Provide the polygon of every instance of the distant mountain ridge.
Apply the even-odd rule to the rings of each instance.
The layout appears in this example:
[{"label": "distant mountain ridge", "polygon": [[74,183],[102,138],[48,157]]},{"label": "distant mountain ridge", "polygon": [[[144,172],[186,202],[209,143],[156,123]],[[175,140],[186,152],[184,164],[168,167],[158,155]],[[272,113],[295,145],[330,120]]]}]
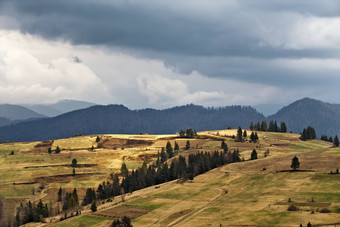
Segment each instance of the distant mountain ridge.
[{"label": "distant mountain ridge", "polygon": [[334,105],[314,99],[308,98],[303,98],[283,108],[276,113],[268,117],[268,119],[280,121],[284,121],[289,129],[297,133],[301,132],[303,128],[305,128],[310,125],[315,128],[318,137],[323,134],[334,136],[336,134],[340,135],[340,110]]},{"label": "distant mountain ridge", "polygon": [[137,134],[141,132],[152,134],[159,134],[176,133],[182,128],[193,128],[199,131],[203,130],[224,129],[229,126],[236,127],[240,125],[245,128],[249,126],[249,121],[256,121],[264,119],[264,116],[251,107],[234,106],[219,108],[205,108],[201,106],[191,105],[181,106],[163,110],[146,109],[140,110],[131,110],[124,106],[118,105],[98,106],[100,105],[74,111],[53,118],[49,118],[20,123],[0,128],[0,141],[23,141],[46,140],[60,138],[71,137],[77,134],[84,134],[82,135],[111,133],[124,134]]},{"label": "distant mountain ridge", "polygon": [[21,120],[25,120],[39,118],[43,118],[47,117],[43,115],[35,112],[25,107],[19,105],[5,104],[0,104],[0,117],[6,118],[7,119],[11,121]]},{"label": "distant mountain ridge", "polygon": [[36,112],[49,117],[53,117],[69,112],[76,110],[81,109],[87,108],[92,106],[97,105],[97,104],[89,102],[74,100],[61,100],[56,103],[52,104],[41,105],[23,105],[26,107]]},{"label": "distant mountain ridge", "polygon": [[250,122],[255,122],[265,120],[275,120],[279,122],[285,121],[289,131],[299,133],[306,127],[311,126],[315,128],[318,138],[323,134],[333,136],[336,134],[340,135],[340,110],[334,105],[310,98],[304,98],[293,103],[281,109],[275,114],[266,117],[251,107],[247,106],[232,106],[217,108],[207,108],[195,105],[187,105],[161,110],[151,109],[131,110],[122,105],[93,106],[63,114],[52,118],[38,119],[32,121],[22,122],[0,128],[0,141],[25,141],[44,140],[71,137],[77,134],[89,135],[90,134],[104,134],[108,133],[119,134],[137,134],[141,132],[152,134],[159,134],[176,133],[182,128],[193,128],[199,131],[225,129],[229,126],[236,129],[239,125],[243,128],[249,128]]}]

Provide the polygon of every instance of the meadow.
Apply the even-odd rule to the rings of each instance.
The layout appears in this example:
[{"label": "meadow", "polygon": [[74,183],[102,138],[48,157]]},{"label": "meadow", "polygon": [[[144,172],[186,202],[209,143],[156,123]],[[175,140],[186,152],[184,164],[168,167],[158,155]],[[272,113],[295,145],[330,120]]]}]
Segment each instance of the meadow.
[{"label": "meadow", "polygon": [[[189,139],[191,146],[189,150],[184,149],[187,139],[179,138],[175,135],[99,135],[100,141],[96,142],[97,135],[76,137],[46,142],[0,144],[0,185],[0,193],[5,199],[6,214],[13,213],[17,204],[25,200],[51,202],[56,203],[57,191],[60,187],[70,191],[76,186],[80,198],[84,197],[86,188],[91,187],[96,188],[103,180],[110,180],[110,174],[120,172],[121,163],[125,162],[130,170],[140,167],[145,159],[150,165],[156,159],[157,153],[170,141],[173,145],[176,140],[180,147],[179,153],[184,156],[201,151],[221,151],[221,141],[225,140],[230,150],[239,149],[243,162],[229,164],[215,169],[184,182],[176,180],[126,194],[124,203],[119,196],[98,206],[98,211],[93,213],[85,206],[81,215],[59,222],[59,217],[51,217],[47,222],[38,225],[75,226],[108,226],[114,218],[130,215],[133,226],[288,226],[305,225],[309,222],[320,225],[334,224],[339,222],[340,192],[340,175],[329,175],[330,171],[340,168],[340,149],[332,147],[331,143],[317,140],[305,141],[299,140],[299,135],[287,133],[257,132],[260,139],[258,143],[251,143],[247,141],[243,143],[235,142],[231,136],[236,135],[236,130],[220,130],[216,131],[199,132],[197,138]],[[293,156],[298,156],[301,164],[299,169],[304,171],[289,172]],[[58,154],[47,152],[46,144],[50,144],[52,151],[58,146],[62,151]],[[71,175],[73,169],[70,165],[73,159],[77,159],[79,166],[75,168],[76,174]],[[257,150],[258,160],[249,160],[253,149]],[[286,211],[292,205],[298,207],[298,211]],[[321,213],[322,208],[327,208],[330,213]],[[43,184],[43,190],[38,189]],[[13,149],[14,155],[9,154]],[[269,155],[265,156],[269,149]]]}]

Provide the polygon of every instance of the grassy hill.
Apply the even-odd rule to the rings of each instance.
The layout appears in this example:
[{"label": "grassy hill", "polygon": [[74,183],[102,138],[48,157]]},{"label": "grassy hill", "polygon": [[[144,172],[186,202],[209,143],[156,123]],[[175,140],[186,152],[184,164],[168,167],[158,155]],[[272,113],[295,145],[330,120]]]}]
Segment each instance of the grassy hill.
[{"label": "grassy hill", "polygon": [[[98,212],[91,213],[88,206],[84,208],[81,215],[59,222],[59,216],[50,218],[43,226],[77,226],[81,223],[87,226],[108,226],[112,219],[126,215],[133,217],[133,226],[220,226],[298,226],[310,222],[314,225],[319,224],[333,224],[338,222],[340,201],[340,175],[328,173],[340,167],[340,148],[332,148],[332,144],[318,140],[300,141],[297,134],[258,132],[260,140],[258,144],[246,142],[242,143],[236,142],[230,137],[236,134],[236,129],[198,132],[198,138],[190,139],[191,147],[188,151],[184,149],[187,139],[179,138],[175,135],[100,135],[101,140],[97,144],[96,135],[76,137],[51,141],[5,144],[0,144],[0,193],[5,199],[5,210],[7,214],[13,213],[16,205],[25,200],[51,202],[56,206],[57,190],[61,187],[70,191],[76,186],[80,200],[84,197],[86,188],[91,187],[95,188],[104,180],[109,180],[111,173],[119,172],[121,164],[124,160],[130,170],[140,167],[147,154],[149,165],[155,160],[157,152],[169,141],[174,144],[175,139],[180,147],[179,154],[186,156],[199,151],[210,151],[220,150],[221,140],[226,140],[230,150],[239,148],[241,156],[245,161],[226,165],[215,169],[184,182],[176,180],[127,194],[123,203],[120,195],[102,204],[98,204]],[[292,157],[299,157],[301,171],[295,172],[289,171]],[[76,169],[76,175],[72,176],[71,160],[76,158],[79,165]],[[256,147],[259,159],[250,161],[250,153]],[[48,146],[54,150],[58,145],[62,152],[47,154]],[[291,204],[297,206],[299,211],[286,211]],[[331,213],[320,213],[326,207]],[[269,156],[264,157],[264,153],[269,149]],[[14,155],[9,154],[14,150]],[[31,226],[37,226],[36,222]]]}]

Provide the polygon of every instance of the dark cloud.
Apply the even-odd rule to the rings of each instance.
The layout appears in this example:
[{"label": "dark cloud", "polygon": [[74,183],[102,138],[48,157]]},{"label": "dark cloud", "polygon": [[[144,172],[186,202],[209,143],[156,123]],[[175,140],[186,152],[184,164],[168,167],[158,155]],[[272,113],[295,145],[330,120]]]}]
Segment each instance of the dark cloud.
[{"label": "dark cloud", "polygon": [[[142,58],[152,58],[161,59],[181,72],[189,73],[193,71],[198,71],[205,76],[229,78],[255,83],[267,84],[282,87],[296,87],[325,86],[338,82],[339,69],[325,66],[309,70],[309,66],[313,66],[319,62],[307,61],[300,61],[300,59],[317,59],[322,62],[331,59],[338,59],[340,54],[338,46],[340,40],[336,33],[330,41],[328,38],[333,36],[327,33],[323,38],[317,39],[318,29],[308,25],[318,20],[339,18],[340,3],[336,0],[322,1],[311,0],[299,1],[292,0],[282,1],[269,0],[217,1],[108,1],[65,0],[51,1],[24,0],[0,2],[0,15],[5,18],[9,18],[15,22],[10,25],[0,23],[0,27],[18,29],[22,32],[41,36],[47,39],[60,39],[69,41],[73,44],[100,45],[116,48]],[[329,24],[327,21],[321,21],[320,29]]]},{"label": "dark cloud", "polygon": [[[283,12],[298,13],[314,15],[333,15],[338,5],[335,1],[327,1],[322,8],[317,1],[302,1],[298,4],[294,1],[271,3],[272,1],[224,1],[215,1],[216,7],[212,7],[208,4],[195,6],[197,1],[186,3],[159,1],[142,1],[138,3],[130,1],[117,1],[113,3],[109,1],[82,1],[74,0],[46,1],[27,0],[23,1],[9,1],[2,4],[1,14],[17,19],[18,25],[21,31],[33,34],[37,34],[49,39],[56,39],[61,38],[70,41],[75,44],[89,44],[93,45],[100,44],[185,55],[202,56],[242,56],[258,58],[293,57],[332,57],[340,55],[329,47],[317,51],[311,48],[297,49],[285,49],[280,46],[260,45],[263,41],[261,34],[268,21],[273,20],[268,25],[275,26],[274,21],[287,20],[286,16],[282,16],[273,13],[278,11]],[[287,29],[286,24],[283,29]]]}]

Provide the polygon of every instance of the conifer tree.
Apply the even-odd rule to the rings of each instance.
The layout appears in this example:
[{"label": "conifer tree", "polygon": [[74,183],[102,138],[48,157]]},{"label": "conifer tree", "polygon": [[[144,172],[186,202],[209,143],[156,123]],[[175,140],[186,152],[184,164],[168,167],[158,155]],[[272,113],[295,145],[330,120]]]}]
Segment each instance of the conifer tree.
[{"label": "conifer tree", "polygon": [[248,137],[247,136],[247,132],[248,131],[244,130],[243,135],[244,138]]},{"label": "conifer tree", "polygon": [[185,148],[186,150],[190,149],[190,142],[191,141],[187,140]]},{"label": "conifer tree", "polygon": [[336,147],[339,147],[339,139],[337,135],[334,137],[333,145]]},{"label": "conifer tree", "polygon": [[175,141],[174,148],[174,150],[178,151],[179,150],[179,146],[177,142],[178,141]]},{"label": "conifer tree", "polygon": [[292,159],[291,166],[291,168],[295,171],[298,167],[299,169],[300,164],[299,160],[297,156],[296,156]]},{"label": "conifer tree", "polygon": [[243,140],[243,136],[242,129],[239,125],[237,132],[237,141],[242,142]]},{"label": "conifer tree", "polygon": [[169,158],[172,158],[174,154],[173,153],[173,149],[171,143],[168,141],[166,145],[166,151]]},{"label": "conifer tree", "polygon": [[128,174],[128,169],[125,162],[123,162],[121,166],[121,173],[123,176],[127,176]]},{"label": "conifer tree", "polygon": [[61,150],[60,150],[59,146],[57,146],[55,152],[56,154],[60,153]]},{"label": "conifer tree", "polygon": [[254,131],[252,130],[254,130],[254,125],[252,121],[250,125],[250,130]]},{"label": "conifer tree", "polygon": [[58,192],[58,196],[57,201],[60,202],[62,201],[62,196],[63,192],[61,187],[60,187]]},{"label": "conifer tree", "polygon": [[285,123],[286,122],[281,122],[281,131],[282,133],[286,133],[287,131],[287,127]]},{"label": "conifer tree", "polygon": [[259,157],[257,157],[257,153],[256,149],[253,149],[252,153],[251,154],[251,160],[255,160]]},{"label": "conifer tree", "polygon": [[268,128],[266,120],[263,120],[261,124],[261,131],[268,131]]},{"label": "conifer tree", "polygon": [[91,209],[92,212],[96,212],[97,210],[97,206],[95,200],[91,205],[90,209]]}]

